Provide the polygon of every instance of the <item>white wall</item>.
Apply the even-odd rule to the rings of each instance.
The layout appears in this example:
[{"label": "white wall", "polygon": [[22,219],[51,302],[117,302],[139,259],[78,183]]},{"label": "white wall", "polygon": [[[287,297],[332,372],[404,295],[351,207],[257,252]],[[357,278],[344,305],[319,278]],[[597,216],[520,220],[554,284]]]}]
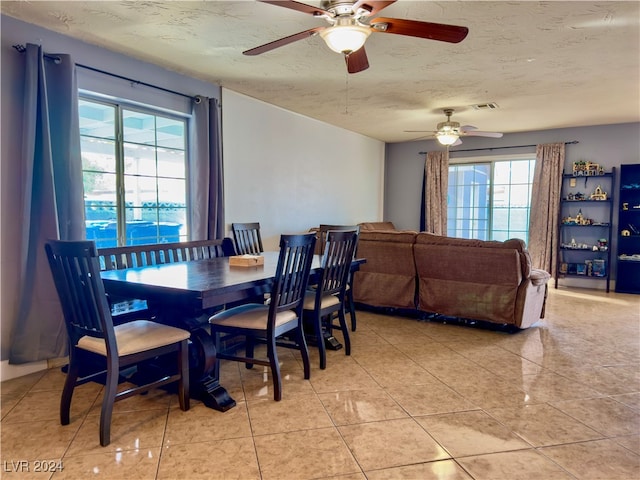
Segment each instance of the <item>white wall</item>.
[{"label": "white wall", "polygon": [[277,249],[280,233],[302,233],[321,223],[336,224],[350,224],[381,219],[383,196],[384,143],[287,111],[223,88],[222,97],[225,194],[226,202],[225,218],[229,227],[232,222],[260,222],[265,250]]}]

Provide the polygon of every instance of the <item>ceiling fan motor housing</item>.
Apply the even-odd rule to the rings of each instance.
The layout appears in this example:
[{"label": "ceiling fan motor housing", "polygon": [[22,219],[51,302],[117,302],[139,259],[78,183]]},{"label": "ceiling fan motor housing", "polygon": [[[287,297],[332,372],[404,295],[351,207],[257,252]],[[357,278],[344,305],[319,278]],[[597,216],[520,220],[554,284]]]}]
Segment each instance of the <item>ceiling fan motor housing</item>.
[{"label": "ceiling fan motor housing", "polygon": [[362,5],[355,10],[353,10],[354,2],[334,1],[330,1],[326,2],[323,2],[323,8],[336,16],[349,16],[353,15],[356,19],[364,16],[368,16],[371,12],[370,8],[367,4]]},{"label": "ceiling fan motor housing", "polygon": [[456,131],[460,128],[460,122],[447,121],[445,122],[441,122],[437,124],[437,131],[441,132],[445,132]]},{"label": "ceiling fan motor housing", "polygon": [[442,134],[451,133],[458,133],[460,126],[459,122],[455,122],[450,120],[451,116],[454,112],[454,110],[450,108],[447,108],[443,110],[447,117],[447,121],[438,123],[437,126],[437,131]]}]

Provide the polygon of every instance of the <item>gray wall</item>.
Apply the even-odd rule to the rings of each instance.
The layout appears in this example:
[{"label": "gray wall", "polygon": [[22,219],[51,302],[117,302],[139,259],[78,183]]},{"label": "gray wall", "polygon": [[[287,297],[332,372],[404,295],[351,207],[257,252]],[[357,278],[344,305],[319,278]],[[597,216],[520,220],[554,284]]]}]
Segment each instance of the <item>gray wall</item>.
[{"label": "gray wall", "polygon": [[[506,134],[500,139],[469,137],[463,139],[463,144],[450,150],[450,159],[473,156],[535,153],[535,147],[463,152],[457,150],[565,142],[577,140],[578,144],[566,146],[565,171],[570,172],[574,161],[583,160],[595,162],[605,166],[606,170],[625,164],[640,164],[640,123],[559,129],[522,133]],[[418,152],[444,149],[434,140],[388,144],[386,148],[384,220],[393,221],[399,229],[419,230],[420,222],[421,191],[425,157]],[[619,175],[618,176],[614,193],[614,214],[612,236],[612,265],[615,269],[614,255],[616,251],[617,223]]]}]

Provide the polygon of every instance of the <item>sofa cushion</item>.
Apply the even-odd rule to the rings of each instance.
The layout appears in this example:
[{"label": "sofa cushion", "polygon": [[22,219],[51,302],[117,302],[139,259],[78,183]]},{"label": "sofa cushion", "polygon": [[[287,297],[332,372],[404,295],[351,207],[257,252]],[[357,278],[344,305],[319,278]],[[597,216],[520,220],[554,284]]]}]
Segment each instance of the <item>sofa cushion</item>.
[{"label": "sofa cushion", "polygon": [[396,230],[395,226],[393,222],[387,221],[381,222],[364,222],[359,224],[361,230]]},{"label": "sofa cushion", "polygon": [[359,241],[372,241],[398,243],[407,243],[411,244],[415,243],[417,232],[411,231],[383,230],[361,230],[359,237]]},{"label": "sofa cushion", "polygon": [[523,278],[529,278],[532,268],[530,254],[526,249],[524,241],[516,238],[507,240],[503,242],[499,241],[492,241],[442,236],[424,232],[422,232],[416,236],[416,244],[441,245],[456,246],[473,248],[477,247],[484,248],[500,248],[513,249],[517,251],[519,255]]},{"label": "sofa cushion", "polygon": [[516,302],[518,287],[522,281],[520,259],[516,249],[494,248],[471,248],[464,246],[416,243],[414,251],[419,285],[419,310],[466,318],[490,321],[498,323],[514,323]]},{"label": "sofa cushion", "polygon": [[502,242],[505,248],[513,248],[519,252],[522,269],[524,278],[528,278],[531,274],[533,269],[531,258],[526,246],[525,242],[521,239],[510,239]]},{"label": "sofa cushion", "polygon": [[372,231],[362,230],[359,239],[356,256],[367,260],[354,275],[353,295],[356,302],[373,306],[397,308],[415,308],[416,304],[415,292],[416,288],[416,275],[413,249],[416,233],[412,232],[386,231]]}]

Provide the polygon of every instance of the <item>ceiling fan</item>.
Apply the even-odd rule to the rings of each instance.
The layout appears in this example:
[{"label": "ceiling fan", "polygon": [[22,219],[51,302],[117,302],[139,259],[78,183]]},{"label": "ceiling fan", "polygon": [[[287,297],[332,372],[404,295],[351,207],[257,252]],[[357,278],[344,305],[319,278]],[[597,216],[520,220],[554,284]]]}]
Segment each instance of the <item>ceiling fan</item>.
[{"label": "ceiling fan", "polygon": [[[451,116],[454,112],[454,109],[444,109],[443,111],[447,118],[446,122],[441,122],[437,124],[437,131],[430,132],[437,139],[439,143],[445,146],[456,146],[462,144],[460,137],[467,136],[478,136],[496,138],[501,138],[504,133],[480,131],[476,129],[477,127],[469,125],[460,126],[458,122],[451,121]],[[425,132],[423,131],[409,131],[408,132]]]},{"label": "ceiling fan", "polygon": [[331,0],[322,3],[325,8],[319,8],[292,0],[273,1],[269,0],[258,0],[262,2],[294,10],[326,19],[330,26],[320,26],[285,37],[245,51],[245,55],[258,55],[274,49],[317,34],[321,36],[329,48],[344,55],[348,72],[355,73],[365,70],[369,67],[368,59],[364,47],[365,41],[372,32],[396,34],[454,43],[460,43],[468,34],[468,27],[449,25],[410,20],[380,17],[372,18],[382,10],[392,4],[397,0],[363,0],[351,1]]}]

